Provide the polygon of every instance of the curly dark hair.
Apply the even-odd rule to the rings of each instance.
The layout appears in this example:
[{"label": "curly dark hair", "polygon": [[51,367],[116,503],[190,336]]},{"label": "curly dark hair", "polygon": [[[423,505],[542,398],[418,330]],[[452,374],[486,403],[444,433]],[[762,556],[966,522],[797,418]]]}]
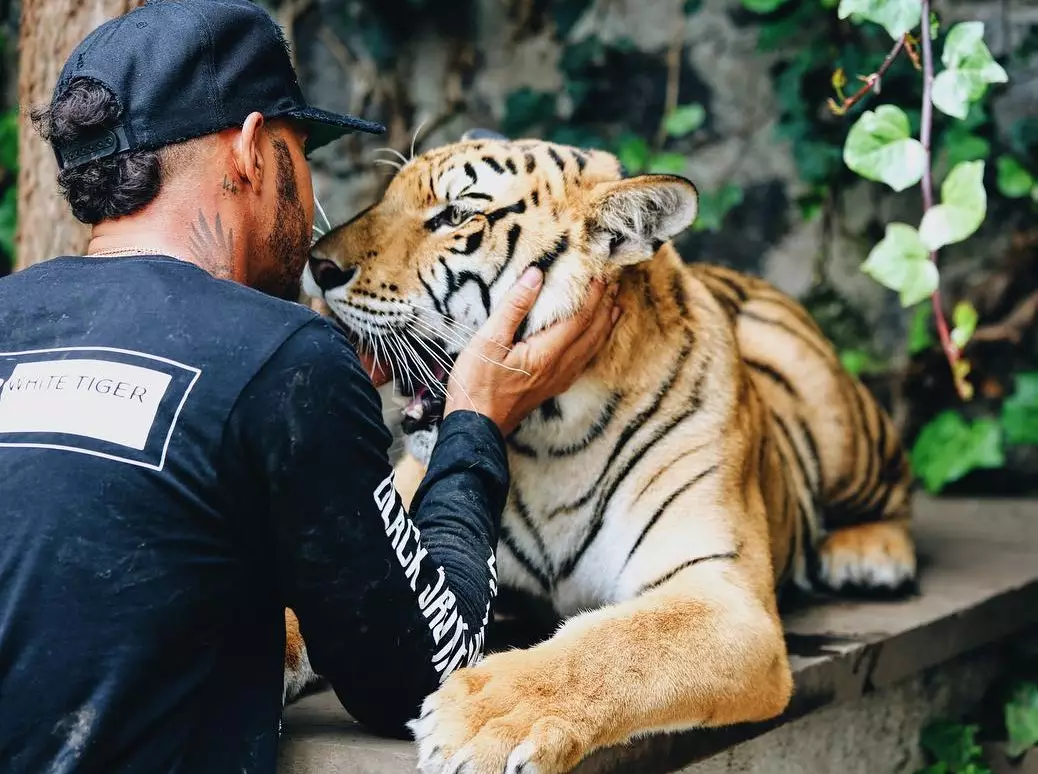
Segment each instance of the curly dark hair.
[{"label": "curly dark hair", "polygon": [[[177,144],[151,151],[134,151],[100,159],[58,172],[58,183],[75,217],[81,222],[92,225],[104,220],[133,214],[152,201],[173,169],[185,155],[184,144]],[[30,117],[36,129],[45,140],[57,143],[76,141],[96,131],[113,128],[118,122],[123,109],[114,95],[103,83],[81,77],[73,81],[68,88],[48,106],[31,111]]]}]

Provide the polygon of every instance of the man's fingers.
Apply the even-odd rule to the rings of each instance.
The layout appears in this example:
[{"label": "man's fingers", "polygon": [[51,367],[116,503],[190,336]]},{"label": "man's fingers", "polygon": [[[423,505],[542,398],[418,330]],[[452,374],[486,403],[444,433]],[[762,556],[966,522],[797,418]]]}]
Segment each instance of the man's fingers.
[{"label": "man's fingers", "polygon": [[519,326],[529,313],[537,298],[543,282],[543,273],[538,267],[530,266],[524,273],[519,280],[509,291],[485,323],[481,332],[489,339],[500,346],[507,347],[511,345]]},{"label": "man's fingers", "polygon": [[597,309],[594,317],[588,326],[565,352],[559,365],[560,369],[567,371],[574,368],[581,371],[585,368],[605,344],[614,328],[619,316],[620,308],[610,303],[602,302]]}]

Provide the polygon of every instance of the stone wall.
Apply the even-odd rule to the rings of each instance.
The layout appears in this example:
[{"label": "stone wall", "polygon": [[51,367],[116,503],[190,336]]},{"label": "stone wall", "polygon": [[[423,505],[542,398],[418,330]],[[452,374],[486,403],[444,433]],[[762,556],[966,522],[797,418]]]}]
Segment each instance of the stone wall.
[{"label": "stone wall", "polygon": [[[720,233],[689,233],[678,241],[687,257],[717,261],[767,276],[783,288],[801,297],[821,282],[840,299],[841,313],[854,315],[879,349],[900,350],[908,317],[895,297],[857,270],[868,250],[883,233],[876,226],[893,217],[911,222],[920,216],[919,190],[887,196],[876,183],[860,183],[843,191],[831,217],[804,221],[795,200],[805,192],[788,143],[776,138],[776,93],[770,69],[781,52],[761,54],[757,46],[758,22],[735,0],[705,0],[687,16],[680,0],[469,0],[457,3],[449,18],[435,10],[444,4],[399,1],[383,3],[383,19],[398,15],[389,44],[374,47],[366,4],[336,0],[301,1],[282,10],[281,20],[291,24],[304,89],[317,103],[333,109],[359,111],[388,123],[388,137],[349,139],[315,155],[317,190],[332,221],[342,221],[372,201],[391,174],[391,167],[374,164],[375,148],[388,145],[408,155],[415,130],[422,128],[417,150],[454,140],[471,126],[502,127],[508,96],[525,87],[538,92],[562,92],[565,49],[594,38],[623,47],[625,54],[605,63],[611,84],[589,100],[602,112],[622,113],[631,127],[652,136],[663,112],[669,54],[680,43],[680,102],[698,101],[707,108],[707,120],[693,141],[686,173],[701,189],[712,190],[729,181],[744,188],[743,202],[730,213]],[[988,24],[987,42],[996,56],[1019,42],[1038,18],[1038,3],[1018,2],[946,2],[936,5],[944,20],[981,19]],[[1011,230],[998,212],[991,212],[991,227],[946,257],[951,282],[998,263]],[[1038,105],[1038,81],[1032,68],[1010,73],[1012,87],[992,103],[1000,125],[1006,126]],[[558,33],[559,7],[573,10],[564,37]]]}]

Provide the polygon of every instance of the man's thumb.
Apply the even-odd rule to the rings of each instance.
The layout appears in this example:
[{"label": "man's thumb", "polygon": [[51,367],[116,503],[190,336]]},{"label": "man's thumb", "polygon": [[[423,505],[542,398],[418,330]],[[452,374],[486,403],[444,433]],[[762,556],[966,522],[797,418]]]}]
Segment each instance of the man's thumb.
[{"label": "man's thumb", "polygon": [[491,319],[492,337],[501,344],[510,345],[519,326],[532,308],[539,294],[543,281],[543,273],[537,266],[530,266],[506,295],[501,305]]}]

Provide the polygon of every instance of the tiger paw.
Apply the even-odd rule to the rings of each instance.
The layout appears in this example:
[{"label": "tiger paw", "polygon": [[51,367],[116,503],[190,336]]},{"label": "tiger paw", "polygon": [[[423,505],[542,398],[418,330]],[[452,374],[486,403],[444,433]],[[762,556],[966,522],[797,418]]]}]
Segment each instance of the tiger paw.
[{"label": "tiger paw", "polygon": [[824,588],[842,596],[887,597],[900,597],[915,591],[917,566],[915,547],[907,528],[903,524],[892,522],[878,522],[837,529],[828,535],[818,549],[817,582]]},{"label": "tiger paw", "polygon": [[418,769],[424,774],[562,774],[573,768],[588,750],[580,741],[580,727],[572,720],[573,692],[563,698],[563,688],[553,680],[553,672],[539,666],[540,660],[527,650],[491,655],[478,666],[460,670],[447,679],[439,690],[425,700],[420,718],[408,724],[418,745],[419,758]]}]

